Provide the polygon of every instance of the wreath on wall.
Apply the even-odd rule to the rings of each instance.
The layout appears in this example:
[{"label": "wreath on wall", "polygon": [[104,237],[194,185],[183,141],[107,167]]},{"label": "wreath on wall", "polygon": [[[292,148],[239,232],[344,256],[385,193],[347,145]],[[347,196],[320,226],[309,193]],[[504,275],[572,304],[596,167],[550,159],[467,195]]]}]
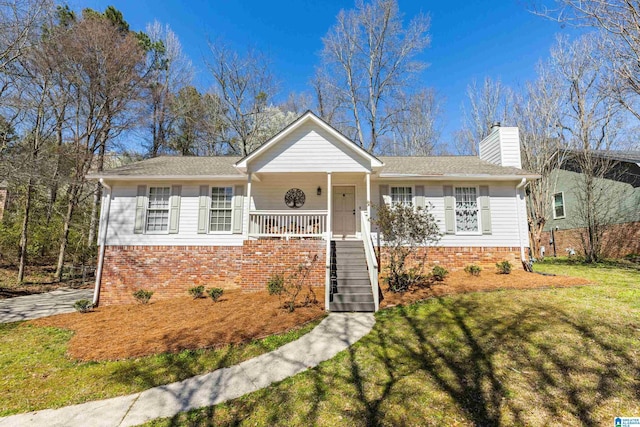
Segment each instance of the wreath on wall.
[{"label": "wreath on wall", "polygon": [[306,198],[305,193],[300,189],[296,188],[292,188],[286,192],[284,199],[286,205],[290,208],[296,209],[301,207],[304,205]]}]

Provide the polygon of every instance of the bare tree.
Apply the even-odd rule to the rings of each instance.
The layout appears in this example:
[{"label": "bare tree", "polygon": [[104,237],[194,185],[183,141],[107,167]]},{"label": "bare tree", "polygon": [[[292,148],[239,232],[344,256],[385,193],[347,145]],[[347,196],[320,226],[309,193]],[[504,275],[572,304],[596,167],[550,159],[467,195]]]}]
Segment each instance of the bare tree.
[{"label": "bare tree", "polygon": [[468,107],[462,106],[462,128],[455,134],[455,145],[459,154],[478,155],[478,143],[488,135],[492,123],[497,121],[506,124],[513,121],[512,110],[513,92],[511,88],[502,84],[501,80],[496,80],[486,77],[480,88],[475,80],[467,87]]},{"label": "bare tree", "polygon": [[263,127],[266,117],[263,113],[265,109],[271,102],[277,91],[277,85],[270,69],[270,62],[264,54],[251,50],[244,56],[230,50],[221,43],[210,43],[212,58],[207,64],[216,82],[216,93],[224,106],[226,126],[229,132],[227,140],[235,153],[245,156],[264,142],[259,137],[259,130]]},{"label": "bare tree", "polygon": [[393,128],[393,137],[391,143],[386,140],[382,152],[396,155],[425,156],[433,155],[437,149],[441,131],[439,126],[441,113],[441,103],[443,99],[432,89],[424,89],[416,93],[409,95],[400,95],[399,102],[402,107],[394,119]]},{"label": "bare tree", "polygon": [[321,112],[325,116],[329,115],[331,108],[326,108],[328,98],[334,97],[340,107],[348,113],[356,141],[370,152],[375,151],[380,137],[392,130],[395,119],[401,108],[393,101],[398,94],[409,89],[413,79],[426,65],[415,58],[431,43],[427,33],[430,21],[426,15],[418,15],[405,27],[396,0],[373,0],[369,2],[357,0],[355,9],[339,13],[335,24],[323,39],[322,66],[317,76],[315,87]]}]

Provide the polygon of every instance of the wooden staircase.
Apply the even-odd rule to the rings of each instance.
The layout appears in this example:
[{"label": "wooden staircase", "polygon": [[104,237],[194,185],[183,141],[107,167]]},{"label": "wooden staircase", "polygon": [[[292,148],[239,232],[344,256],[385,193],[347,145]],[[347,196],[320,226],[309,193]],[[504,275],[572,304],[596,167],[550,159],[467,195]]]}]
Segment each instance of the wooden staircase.
[{"label": "wooden staircase", "polygon": [[375,307],[363,243],[362,241],[331,241],[331,297],[329,305],[330,311],[339,312],[375,312]]}]

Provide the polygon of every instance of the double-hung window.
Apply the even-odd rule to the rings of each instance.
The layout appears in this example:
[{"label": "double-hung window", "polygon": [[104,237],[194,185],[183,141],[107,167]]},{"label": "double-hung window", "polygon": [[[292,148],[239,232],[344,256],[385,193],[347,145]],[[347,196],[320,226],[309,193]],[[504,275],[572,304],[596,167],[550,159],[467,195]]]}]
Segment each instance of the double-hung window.
[{"label": "double-hung window", "polygon": [[558,219],[565,218],[565,212],[564,199],[563,192],[553,194],[553,215],[554,219]]},{"label": "double-hung window", "polygon": [[148,202],[146,214],[146,231],[151,233],[158,232],[160,233],[168,231],[169,219],[169,207],[171,192],[171,187],[149,187]]},{"label": "double-hung window", "polygon": [[391,187],[391,199],[392,205],[401,204],[408,206],[412,205],[412,187]]},{"label": "double-hung window", "polygon": [[479,208],[478,204],[477,191],[476,187],[455,187],[455,215],[456,233],[478,233],[480,229],[479,226]]},{"label": "double-hung window", "polygon": [[210,232],[230,232],[232,228],[232,209],[233,187],[212,187],[211,192],[210,225]]}]

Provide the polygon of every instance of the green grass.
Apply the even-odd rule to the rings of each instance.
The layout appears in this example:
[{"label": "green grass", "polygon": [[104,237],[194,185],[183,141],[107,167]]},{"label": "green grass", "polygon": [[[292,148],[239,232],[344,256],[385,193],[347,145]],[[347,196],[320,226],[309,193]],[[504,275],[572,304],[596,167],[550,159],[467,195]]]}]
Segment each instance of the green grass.
[{"label": "green grass", "polygon": [[313,329],[320,321],[316,321],[286,333],[275,335],[243,345],[228,346],[221,349],[188,351],[172,354],[162,354],[134,359],[105,362],[79,362],[69,359],[66,355],[68,342],[73,332],[54,328],[37,327],[19,322],[0,325],[0,417],[20,412],[58,407],[133,393],[160,385],[169,383],[232,365],[272,350],[296,339]]},{"label": "green grass", "polygon": [[296,426],[456,425],[509,426],[580,425],[592,426],[612,425],[614,416],[637,416],[640,412],[640,271],[611,265],[587,266],[561,263],[535,265],[538,271],[586,277],[599,284],[572,288],[478,293],[432,299],[421,303],[380,311],[373,331],[351,348],[317,367],[268,388],[220,405],[180,414],[172,418],[152,421],[149,426],[287,425]]}]

